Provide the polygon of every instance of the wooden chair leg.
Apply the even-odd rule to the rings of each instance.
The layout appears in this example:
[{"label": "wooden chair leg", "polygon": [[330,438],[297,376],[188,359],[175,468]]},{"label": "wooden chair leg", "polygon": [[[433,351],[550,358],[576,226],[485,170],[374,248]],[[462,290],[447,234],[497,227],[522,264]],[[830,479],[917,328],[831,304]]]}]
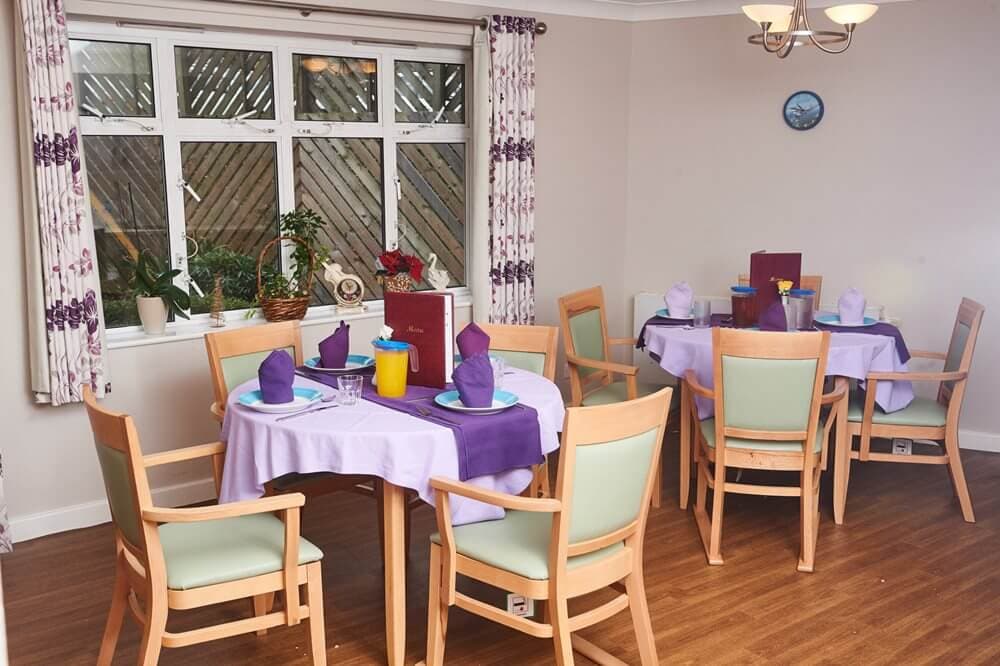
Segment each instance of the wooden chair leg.
[{"label": "wooden chair leg", "polygon": [[[266,615],[269,611],[269,607],[273,602],[274,592],[255,595],[252,597],[253,615],[256,617]],[[267,628],[256,630],[256,636],[265,636],[267,633]]]},{"label": "wooden chair leg", "polygon": [[797,568],[801,572],[806,572],[810,573],[814,571],[815,555],[815,550],[818,534],[818,525],[819,521],[818,508],[819,491],[812,469],[807,469],[802,475],[800,503],[801,543],[801,553]]},{"label": "wooden chair leg", "polygon": [[[404,558],[408,561],[411,541],[411,526],[412,522],[411,518],[412,510],[412,506],[407,498],[405,501],[403,521],[404,521]],[[381,535],[381,520],[379,523],[379,532]]]},{"label": "wooden chair leg", "polygon": [[569,616],[567,600],[563,598],[554,598],[549,601],[550,606],[555,654],[555,661],[558,666],[572,666],[574,662],[571,634],[569,627]]},{"label": "wooden chair leg", "polygon": [[975,519],[971,498],[968,488],[960,455],[960,447],[957,432],[950,428],[946,434],[945,444],[948,457],[948,466],[956,493],[960,503],[965,522],[974,523]]},{"label": "wooden chair leg", "polygon": [[448,607],[441,595],[442,578],[441,557],[441,546],[432,543],[430,555],[430,571],[428,597],[428,622],[427,635],[426,666],[442,666],[446,640],[447,627]]},{"label": "wooden chair leg", "polygon": [[637,641],[642,666],[654,666],[659,663],[656,652],[655,640],[652,628],[644,585],[642,570],[639,568],[634,570],[625,580],[626,591]]},{"label": "wooden chair leg", "polygon": [[159,660],[166,623],[168,611],[165,589],[151,589],[146,592],[146,620],[141,641],[139,655],[139,666],[156,666]]},{"label": "wooden chair leg", "polygon": [[313,666],[326,666],[327,660],[321,567],[321,562],[315,562],[307,565],[306,586],[307,603],[309,610],[309,616],[308,620]]},{"label": "wooden chair leg", "polygon": [[654,484],[651,495],[651,504],[653,508],[660,508],[662,501],[662,465],[659,465],[655,471]]},{"label": "wooden chair leg", "polygon": [[692,428],[698,426],[692,422],[690,399],[691,401],[690,391],[687,384],[681,381],[681,390],[680,428],[679,449],[679,506],[681,510],[686,510],[689,502],[692,443],[693,437]]},{"label": "wooden chair leg", "polygon": [[97,666],[110,666],[113,659],[125,612],[128,601],[129,587],[128,576],[125,569],[126,565],[120,556],[117,566],[111,606],[108,615],[97,662]]},{"label": "wooden chair leg", "polygon": [[725,488],[725,467],[717,462],[715,466],[715,477],[714,481],[712,515],[710,530],[710,537],[708,557],[710,564],[719,564],[723,562],[721,554],[721,545]]}]

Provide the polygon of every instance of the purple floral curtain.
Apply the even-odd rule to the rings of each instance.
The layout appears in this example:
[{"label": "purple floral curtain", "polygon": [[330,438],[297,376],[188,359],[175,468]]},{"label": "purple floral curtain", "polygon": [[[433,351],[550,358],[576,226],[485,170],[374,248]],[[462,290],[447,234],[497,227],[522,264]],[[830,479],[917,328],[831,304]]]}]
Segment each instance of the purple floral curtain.
[{"label": "purple floral curtain", "polygon": [[[98,300],[99,284],[94,262],[94,233],[86,206],[78,130],[79,122],[70,64],[65,11],[62,0],[18,0],[23,53],[26,70],[24,80],[30,104],[30,129],[33,139],[33,163],[30,175],[34,192],[34,214],[37,224],[38,248],[29,248],[29,252],[37,251],[42,273],[40,284],[45,316],[45,345],[47,349],[48,373],[47,400],[55,405],[81,401],[83,384],[90,385],[98,396],[104,395],[105,380],[103,334]],[[29,286],[38,276],[28,276]]]},{"label": "purple floral curtain", "polygon": [[535,316],[534,285],[535,125],[535,61],[534,56],[536,19],[496,15],[491,18],[489,32],[491,99],[489,185],[489,255],[492,290],[490,322],[509,324],[533,324]]}]

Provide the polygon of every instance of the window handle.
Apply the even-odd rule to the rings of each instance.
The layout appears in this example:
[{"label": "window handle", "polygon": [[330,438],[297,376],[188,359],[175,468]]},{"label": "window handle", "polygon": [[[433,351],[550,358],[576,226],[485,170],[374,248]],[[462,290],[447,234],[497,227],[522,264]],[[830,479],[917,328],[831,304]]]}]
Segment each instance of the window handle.
[{"label": "window handle", "polygon": [[195,191],[188,181],[187,181],[181,176],[178,180],[177,187],[185,190],[194,198],[196,202],[201,203],[202,199],[200,195]]},{"label": "window handle", "polygon": [[401,180],[397,174],[394,178],[394,182],[395,186],[397,201],[401,201],[403,197],[402,195]]}]

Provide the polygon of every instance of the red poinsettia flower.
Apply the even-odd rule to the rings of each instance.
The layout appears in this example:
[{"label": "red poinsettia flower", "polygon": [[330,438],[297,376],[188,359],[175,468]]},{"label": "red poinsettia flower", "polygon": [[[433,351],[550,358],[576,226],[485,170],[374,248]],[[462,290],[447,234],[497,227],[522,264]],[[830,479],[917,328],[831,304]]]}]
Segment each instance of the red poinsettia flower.
[{"label": "red poinsettia flower", "polygon": [[399,274],[409,274],[417,283],[421,280],[424,267],[423,263],[417,256],[405,254],[401,251],[397,249],[385,252],[379,256],[378,260],[381,267],[376,274],[392,276]]}]

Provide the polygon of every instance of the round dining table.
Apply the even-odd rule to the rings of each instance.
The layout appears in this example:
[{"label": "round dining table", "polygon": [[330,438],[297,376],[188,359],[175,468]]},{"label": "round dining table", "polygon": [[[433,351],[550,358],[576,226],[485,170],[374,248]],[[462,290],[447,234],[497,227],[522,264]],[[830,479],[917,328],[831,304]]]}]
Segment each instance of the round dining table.
[{"label": "round dining table", "polygon": [[[368,475],[382,479],[384,552],[387,659],[390,665],[403,664],[405,649],[405,531],[404,520],[407,489],[414,491],[426,502],[433,503],[432,476],[459,479],[459,463],[454,431],[449,428],[361,398],[355,404],[319,403],[316,413],[303,413],[293,416],[260,413],[238,403],[240,395],[258,388],[258,382],[253,379],[230,392],[220,437],[227,445],[219,502],[233,502],[262,496],[266,482],[289,473],[331,472],[348,475]],[[557,386],[540,375],[509,367],[502,378],[502,388],[518,396],[520,402],[537,410],[542,454],[557,450],[565,412],[563,398]],[[533,472],[526,467],[468,479],[468,483],[503,493],[518,494],[530,485]],[[503,509],[454,495],[450,501],[453,523],[458,524],[501,518]],[[296,375],[294,386],[317,389],[327,397],[335,391],[327,385]]]}]

